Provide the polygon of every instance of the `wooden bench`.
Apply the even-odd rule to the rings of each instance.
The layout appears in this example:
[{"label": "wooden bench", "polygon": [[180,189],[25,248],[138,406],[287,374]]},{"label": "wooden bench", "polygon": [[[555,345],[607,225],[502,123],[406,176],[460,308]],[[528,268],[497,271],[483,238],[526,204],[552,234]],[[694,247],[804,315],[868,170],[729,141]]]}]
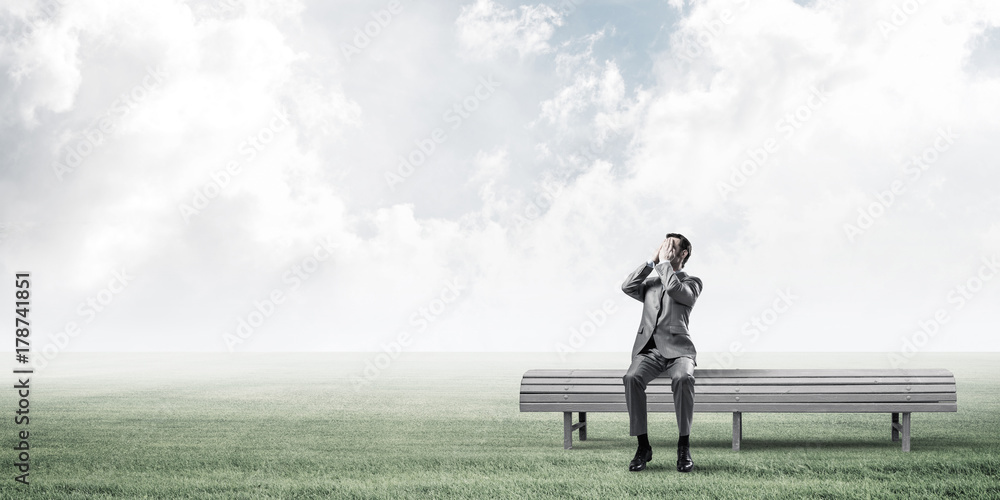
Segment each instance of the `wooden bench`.
[{"label": "wooden bench", "polygon": [[[743,412],[800,413],[891,413],[891,439],[897,442],[902,432],[902,451],[910,451],[910,416],[912,412],[957,412],[956,382],[952,373],[944,369],[696,369],[695,412],[733,412],[732,448],[739,451],[742,438],[742,416]],[[623,378],[625,370],[590,370],[536,369],[525,372],[520,385],[520,412],[562,412],[564,419],[564,449],[572,449],[572,433],[578,430],[580,441],[586,440],[587,412],[626,412]],[[648,412],[674,412],[669,378],[662,377],[652,381],[646,390]],[[578,423],[573,423],[573,412],[579,413]]]}]

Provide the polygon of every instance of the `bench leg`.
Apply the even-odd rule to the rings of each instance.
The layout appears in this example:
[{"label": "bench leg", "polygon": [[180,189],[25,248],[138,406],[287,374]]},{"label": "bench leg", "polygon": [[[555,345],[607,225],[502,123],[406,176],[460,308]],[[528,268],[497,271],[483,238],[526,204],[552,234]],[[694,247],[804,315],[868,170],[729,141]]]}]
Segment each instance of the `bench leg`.
[{"label": "bench leg", "polygon": [[579,412],[579,422],[575,424],[573,422],[573,412],[564,412],[564,449],[572,449],[572,436],[573,432],[579,430],[579,436],[581,441],[586,440],[586,428],[587,424],[586,417],[586,412]]},{"label": "bench leg", "polygon": [[899,440],[899,413],[891,413],[891,439],[894,443]]},{"label": "bench leg", "polygon": [[572,412],[564,412],[564,449],[572,449],[572,435],[573,429]]},{"label": "bench leg", "polygon": [[904,412],[902,415],[902,452],[910,452],[910,426],[911,414],[908,412]]},{"label": "bench leg", "polygon": [[742,435],[742,412],[733,412],[733,426],[732,443],[733,451],[739,451]]}]

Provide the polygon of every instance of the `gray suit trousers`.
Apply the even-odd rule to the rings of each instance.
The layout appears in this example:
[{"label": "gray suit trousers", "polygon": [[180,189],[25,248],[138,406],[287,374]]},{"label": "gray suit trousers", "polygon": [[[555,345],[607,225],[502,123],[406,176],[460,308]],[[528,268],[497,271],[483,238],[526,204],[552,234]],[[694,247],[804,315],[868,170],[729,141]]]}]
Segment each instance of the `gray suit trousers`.
[{"label": "gray suit trousers", "polygon": [[633,360],[623,379],[630,424],[630,436],[636,436],[647,433],[647,400],[645,389],[650,382],[666,371],[671,380],[671,386],[679,435],[689,435],[693,416],[694,392],[695,381],[694,374],[694,360],[688,357],[664,358],[655,348],[650,351],[640,353]]}]

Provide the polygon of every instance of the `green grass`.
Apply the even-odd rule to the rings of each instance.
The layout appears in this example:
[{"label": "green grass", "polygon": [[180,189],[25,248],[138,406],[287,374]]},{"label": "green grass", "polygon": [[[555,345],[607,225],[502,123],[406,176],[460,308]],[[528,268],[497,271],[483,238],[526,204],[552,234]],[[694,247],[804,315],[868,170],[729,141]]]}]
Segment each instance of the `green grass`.
[{"label": "green grass", "polygon": [[[655,456],[647,471],[632,474],[626,470],[635,448],[624,414],[589,413],[589,439],[563,451],[561,414],[517,412],[519,376],[528,368],[571,366],[626,367],[626,355],[581,355],[564,365],[545,355],[503,354],[411,354],[400,358],[363,391],[354,391],[347,377],[360,374],[366,356],[354,354],[276,355],[121,355],[66,354],[31,380],[31,486],[26,488],[13,482],[13,421],[5,417],[0,427],[6,476],[0,483],[1,498],[591,498],[971,498],[1000,498],[1000,377],[997,354],[921,355],[910,366],[949,367],[959,379],[959,413],[913,414],[912,452],[904,453],[890,440],[888,414],[745,414],[743,451],[731,452],[731,414],[696,414],[692,437],[695,471],[685,475],[674,471],[676,430],[672,414],[652,414],[650,431]],[[740,366],[884,366],[884,355],[747,356]],[[0,412],[14,412],[13,389],[0,393]]]}]

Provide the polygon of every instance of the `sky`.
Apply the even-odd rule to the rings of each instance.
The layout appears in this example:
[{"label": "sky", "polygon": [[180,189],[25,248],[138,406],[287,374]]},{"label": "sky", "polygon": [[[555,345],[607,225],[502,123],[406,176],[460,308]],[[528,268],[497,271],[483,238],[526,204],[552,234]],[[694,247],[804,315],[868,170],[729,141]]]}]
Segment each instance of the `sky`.
[{"label": "sky", "polygon": [[286,0],[10,1],[0,10],[0,271],[7,281],[17,273],[30,272],[32,350],[49,361],[62,352],[116,351],[438,351],[629,352],[642,307],[619,290],[623,278],[649,258],[667,232],[682,232],[694,245],[685,270],[705,283],[691,316],[691,335],[700,352],[873,352],[996,351],[1000,278],[1000,180],[995,145],[1000,133],[1000,3],[987,1],[671,0],[667,1],[561,0],[544,3],[484,0],[331,2]]}]

